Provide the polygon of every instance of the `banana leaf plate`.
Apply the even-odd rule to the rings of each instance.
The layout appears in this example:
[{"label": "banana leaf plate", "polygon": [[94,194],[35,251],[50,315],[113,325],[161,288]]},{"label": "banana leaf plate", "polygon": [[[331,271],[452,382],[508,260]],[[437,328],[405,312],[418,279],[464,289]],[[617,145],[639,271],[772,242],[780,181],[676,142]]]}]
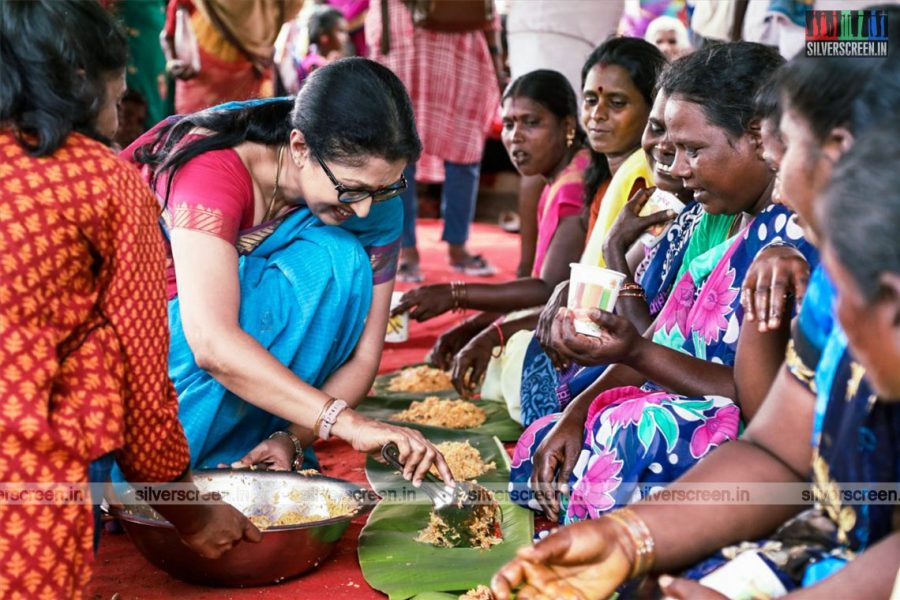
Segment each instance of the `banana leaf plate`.
[{"label": "banana leaf plate", "polygon": [[460,594],[481,584],[487,584],[496,571],[515,556],[517,549],[532,543],[534,529],[532,512],[501,499],[499,503],[503,512],[502,525],[503,541],[488,550],[477,548],[442,548],[414,541],[419,531],[427,525],[431,511],[431,504],[382,501],[372,512],[359,537],[358,558],[366,581],[374,588],[387,594],[391,600],[401,600],[429,592],[456,592]]}]

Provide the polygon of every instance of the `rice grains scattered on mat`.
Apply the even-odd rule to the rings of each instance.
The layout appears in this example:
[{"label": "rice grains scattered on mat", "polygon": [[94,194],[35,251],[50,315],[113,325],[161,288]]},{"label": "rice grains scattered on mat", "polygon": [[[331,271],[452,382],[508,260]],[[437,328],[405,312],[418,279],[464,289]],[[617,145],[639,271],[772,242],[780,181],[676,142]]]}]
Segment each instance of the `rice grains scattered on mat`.
[{"label": "rice grains scattered on mat", "polygon": [[480,584],[477,588],[471,590],[460,596],[458,600],[494,600],[495,598],[490,588]]},{"label": "rice grains scattered on mat", "polygon": [[473,403],[463,400],[445,400],[431,395],[422,401],[415,401],[405,410],[393,415],[393,420],[454,429],[465,429],[481,426],[486,420],[486,415],[484,411]]},{"label": "rice grains scattered on mat", "polygon": [[425,365],[421,365],[416,367],[405,369],[389,381],[388,390],[392,392],[433,392],[449,390],[453,389],[452,380],[448,372]]},{"label": "rice grains scattered on mat", "polygon": [[[436,448],[440,451],[449,466],[455,480],[471,480],[489,471],[496,469],[496,462],[485,463],[477,449],[470,445],[469,441],[462,442],[444,442],[436,444]],[[431,471],[435,476],[439,476],[436,466],[432,466]]]}]

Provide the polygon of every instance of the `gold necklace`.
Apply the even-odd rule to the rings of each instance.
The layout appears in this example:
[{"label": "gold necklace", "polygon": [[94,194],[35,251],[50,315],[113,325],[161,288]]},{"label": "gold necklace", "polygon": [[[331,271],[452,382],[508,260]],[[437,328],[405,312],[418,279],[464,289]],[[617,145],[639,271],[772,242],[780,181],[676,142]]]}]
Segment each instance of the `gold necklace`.
[{"label": "gold necklace", "polygon": [[279,190],[280,177],[282,168],[282,161],[285,145],[281,145],[278,150],[277,155],[277,165],[273,192],[266,211],[262,220],[262,224],[268,222],[272,213]]}]

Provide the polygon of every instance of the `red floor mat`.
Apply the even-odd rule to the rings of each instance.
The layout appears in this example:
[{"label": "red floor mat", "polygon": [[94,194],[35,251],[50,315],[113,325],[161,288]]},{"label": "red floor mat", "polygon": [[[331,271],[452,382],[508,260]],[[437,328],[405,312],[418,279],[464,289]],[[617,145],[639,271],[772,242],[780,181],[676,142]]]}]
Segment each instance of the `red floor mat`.
[{"label": "red floor mat", "polygon": [[[268,587],[241,589],[210,588],[191,585],[178,581],[146,562],[124,535],[104,535],[96,561],[91,593],[94,598],[111,599],[115,593],[121,600],[166,598],[219,599],[345,599],[361,600],[386,597],[368,586],[362,576],[356,555],[357,539],[365,518],[353,523],[331,556],[316,570],[295,580]],[[475,224],[469,250],[481,254],[500,270],[493,278],[467,278],[453,272],[448,263],[445,243],[440,241],[441,221],[420,219],[418,225],[419,246],[426,283],[438,283],[461,279],[486,282],[513,279],[518,260],[519,250],[518,236],[506,233],[494,226]],[[395,370],[405,365],[421,361],[439,334],[460,318],[459,314],[448,314],[423,324],[411,323],[410,338],[406,343],[386,346],[379,371],[384,372]],[[364,458],[342,442],[335,440],[316,444],[316,449],[325,474],[365,485]],[[415,286],[400,284],[397,289],[405,290]]]}]

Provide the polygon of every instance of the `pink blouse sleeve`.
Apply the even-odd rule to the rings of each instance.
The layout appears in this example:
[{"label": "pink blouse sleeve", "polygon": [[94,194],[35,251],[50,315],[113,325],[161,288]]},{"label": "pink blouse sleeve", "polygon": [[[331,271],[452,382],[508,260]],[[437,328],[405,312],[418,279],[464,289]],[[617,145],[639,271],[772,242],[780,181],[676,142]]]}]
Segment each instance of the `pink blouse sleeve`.
[{"label": "pink blouse sleeve", "polygon": [[[206,152],[189,161],[176,172],[168,201],[166,219],[169,229],[180,228],[208,233],[233,244],[237,241],[239,231],[252,222],[254,197],[252,183],[249,174],[237,154],[231,149]],[[159,197],[165,197],[165,181],[159,181],[157,187]]]},{"label": "pink blouse sleeve", "polygon": [[584,190],[583,181],[580,177],[569,183],[564,184],[557,194],[555,200],[557,207],[557,213],[559,219],[580,214],[584,209],[585,204],[584,199]]}]

